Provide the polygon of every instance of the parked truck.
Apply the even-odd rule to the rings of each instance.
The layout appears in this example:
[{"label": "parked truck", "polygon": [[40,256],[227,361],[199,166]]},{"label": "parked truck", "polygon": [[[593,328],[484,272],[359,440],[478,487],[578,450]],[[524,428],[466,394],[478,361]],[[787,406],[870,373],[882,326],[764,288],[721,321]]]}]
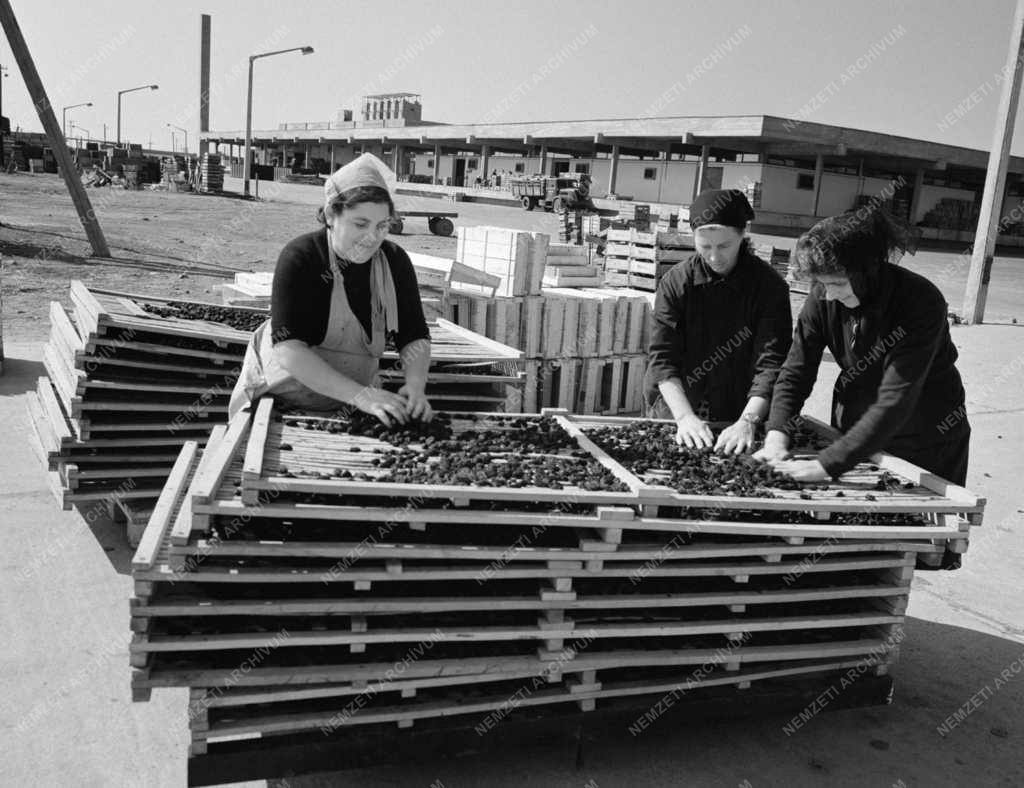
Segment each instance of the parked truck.
[{"label": "parked truck", "polygon": [[529,211],[541,205],[547,211],[553,211],[557,213],[564,213],[569,210],[594,208],[590,197],[590,176],[584,172],[577,177],[533,176],[516,178],[510,181],[510,189],[513,195],[519,199],[524,209]]}]

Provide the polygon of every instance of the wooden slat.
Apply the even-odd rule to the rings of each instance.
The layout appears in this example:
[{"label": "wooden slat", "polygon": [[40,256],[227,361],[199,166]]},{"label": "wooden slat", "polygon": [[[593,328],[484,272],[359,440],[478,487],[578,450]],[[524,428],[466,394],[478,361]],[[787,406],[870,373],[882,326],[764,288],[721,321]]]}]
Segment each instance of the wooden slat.
[{"label": "wooden slat", "polygon": [[248,434],[251,416],[250,412],[242,411],[232,420],[223,438],[215,447],[208,448],[203,457],[209,457],[208,463],[201,473],[197,473],[194,484],[190,491],[190,496],[193,503],[207,503],[213,500],[227,470],[231,459],[239,449]]},{"label": "wooden slat", "polygon": [[258,403],[250,431],[245,453],[242,475],[243,481],[250,481],[258,479],[262,476],[265,449],[274,405],[273,397],[262,397]]},{"label": "wooden slat", "polygon": [[219,450],[228,430],[227,425],[217,425],[212,430],[204,451],[199,461],[192,478],[187,488],[181,491],[182,502],[180,514],[171,525],[170,544],[184,544],[188,542],[193,524],[192,516],[193,512],[192,506],[195,496],[195,489],[201,477],[204,477],[210,464],[218,455]]},{"label": "wooden slat", "polygon": [[170,525],[175,504],[181,497],[190,480],[190,476],[196,462],[198,453],[198,442],[188,441],[184,444],[161,492],[132,562],[133,569],[144,569],[151,568],[156,560],[158,550],[167,530]]}]

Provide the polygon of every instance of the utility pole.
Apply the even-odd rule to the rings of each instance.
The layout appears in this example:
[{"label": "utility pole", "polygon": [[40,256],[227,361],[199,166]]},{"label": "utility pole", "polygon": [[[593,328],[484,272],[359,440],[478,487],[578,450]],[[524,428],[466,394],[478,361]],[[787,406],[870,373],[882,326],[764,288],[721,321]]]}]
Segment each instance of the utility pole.
[{"label": "utility pole", "polygon": [[1024,0],[1017,1],[1005,71],[1005,76],[990,155],[963,306],[963,321],[969,324],[983,323],[983,319],[1000,220],[1009,157],[1022,80],[1022,58],[1024,54]]},{"label": "utility pole", "polygon": [[79,177],[47,94],[16,19],[10,0],[0,0],[0,22],[7,36],[8,41],[57,161],[62,176],[68,189],[81,222],[92,247],[94,255],[100,257],[110,257],[110,251],[90,200]]}]

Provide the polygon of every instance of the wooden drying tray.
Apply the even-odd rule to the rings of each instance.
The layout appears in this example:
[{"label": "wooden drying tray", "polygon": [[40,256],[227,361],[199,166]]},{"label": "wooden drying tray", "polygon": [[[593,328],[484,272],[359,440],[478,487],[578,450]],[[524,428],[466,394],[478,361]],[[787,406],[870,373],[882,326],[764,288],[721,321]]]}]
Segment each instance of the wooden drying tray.
[{"label": "wooden drying tray", "polygon": [[[867,509],[880,514],[905,513],[963,514],[984,512],[985,500],[910,463],[885,453],[872,457],[873,471],[870,463],[862,463],[836,481],[829,482],[830,490],[772,490],[776,498],[767,498],[686,494],[642,479],[620,465],[623,480],[639,493],[642,503],[648,505],[736,510],[758,510],[861,513]],[[566,411],[549,410],[541,412],[553,416],[591,452],[619,464],[585,435],[588,428],[624,426],[638,421],[659,423],[650,419],[570,415]],[[884,471],[916,485],[910,490],[880,491],[874,488]],[[821,437],[835,439],[839,435],[832,428],[813,418],[804,416],[804,422]],[[844,497],[835,497],[834,490],[843,490]],[[812,496],[809,500],[800,497],[801,493]],[[877,499],[873,501],[866,498],[869,493]]]},{"label": "wooden drying tray", "polygon": [[[221,719],[204,709],[192,721],[192,753],[203,753],[215,740],[229,738],[235,746],[279,735],[319,732],[335,728],[351,729],[358,726],[389,724],[411,729],[415,722],[476,714],[482,721],[495,714],[504,715],[509,707],[509,687],[498,687],[489,694],[477,689],[461,692],[453,691],[443,699],[415,699],[415,690],[406,691],[407,700],[394,699],[389,705],[374,705],[353,714],[345,712],[345,701],[339,701],[335,709],[301,712],[289,707],[279,711],[272,705],[241,713],[237,710]],[[857,667],[862,671],[884,669],[885,657],[869,656],[863,659],[770,665],[761,668],[741,669],[719,668],[699,677],[691,670],[680,671],[678,675],[664,677],[608,680],[599,674],[579,673],[572,682],[550,684],[522,695],[514,706],[536,708],[565,703],[576,704],[582,712],[594,711],[597,702],[620,698],[663,698],[685,686],[690,691],[716,687],[734,687],[747,690],[753,682],[776,681],[814,675],[832,675],[837,681],[843,672]],[[533,686],[525,680],[520,688],[512,687],[512,692]]]},{"label": "wooden drying tray", "polygon": [[[518,502],[532,504],[539,502],[591,504],[608,506],[636,504],[636,493],[592,491],[568,487],[564,489],[484,487],[456,485],[369,483],[356,481],[304,479],[275,476],[265,463],[269,457],[274,456],[274,470],[281,442],[289,442],[298,453],[288,452],[289,464],[298,467],[300,454],[310,463],[320,467],[349,468],[356,472],[369,472],[369,462],[350,450],[354,448],[391,451],[391,444],[370,438],[307,431],[272,421],[273,399],[266,396],[259,402],[250,428],[249,413],[243,412],[231,423],[226,438],[217,449],[216,462],[196,491],[194,503],[203,504],[213,501],[236,452],[240,451],[245,440],[242,494],[244,503],[255,503],[261,490],[336,495],[367,495],[450,500],[458,506],[473,500]],[[501,415],[502,420],[535,420],[541,417],[533,415]],[[495,420],[495,414],[472,414],[483,420]]]},{"label": "wooden drying tray", "polygon": [[237,330],[219,323],[158,316],[147,312],[139,306],[139,302],[167,303],[171,301],[196,304],[223,309],[239,309],[243,311],[258,312],[263,311],[201,302],[187,302],[180,299],[170,299],[100,290],[91,291],[80,281],[74,279],[71,283],[71,297],[76,309],[79,334],[87,337],[91,335],[103,335],[108,328],[117,328],[133,331],[153,332],[209,341],[222,347],[232,344],[248,344],[252,333]]},{"label": "wooden drying tray", "polygon": [[[881,636],[826,642],[812,642],[765,646],[743,646],[728,652],[724,648],[676,647],[656,650],[640,649],[619,649],[603,653],[593,649],[578,652],[567,662],[553,664],[534,655],[497,656],[437,659],[420,659],[407,666],[402,677],[408,681],[432,682],[447,679],[463,680],[475,676],[517,676],[524,672],[539,676],[556,666],[564,672],[629,667],[635,668],[714,664],[736,661],[742,664],[760,664],[797,660],[859,658],[872,654],[881,655],[893,646]],[[305,689],[311,685],[339,682],[362,684],[381,681],[394,663],[365,661],[358,663],[279,667],[260,665],[228,684],[230,672],[221,667],[181,667],[175,664],[163,665],[159,654],[145,670],[133,671],[133,687],[144,688],[191,686],[234,690],[245,695],[259,696],[269,692],[267,698],[273,700],[275,694],[301,686]],[[194,654],[197,663],[202,654]]]}]

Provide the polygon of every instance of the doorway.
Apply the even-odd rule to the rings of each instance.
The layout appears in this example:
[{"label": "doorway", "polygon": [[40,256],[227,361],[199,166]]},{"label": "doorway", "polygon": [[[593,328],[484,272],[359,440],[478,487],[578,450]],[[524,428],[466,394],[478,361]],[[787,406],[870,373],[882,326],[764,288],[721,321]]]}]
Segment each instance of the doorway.
[{"label": "doorway", "polygon": [[462,158],[456,158],[454,164],[453,185],[457,187],[461,187],[465,185],[466,159]]}]

